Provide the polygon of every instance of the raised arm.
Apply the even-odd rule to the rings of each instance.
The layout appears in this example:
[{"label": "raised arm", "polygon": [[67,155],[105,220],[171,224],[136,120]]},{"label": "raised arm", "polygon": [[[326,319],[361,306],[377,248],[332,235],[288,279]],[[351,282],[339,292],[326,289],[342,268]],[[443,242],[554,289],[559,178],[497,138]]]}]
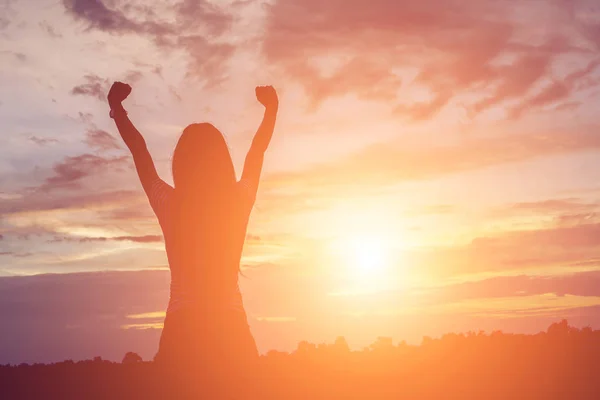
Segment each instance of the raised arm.
[{"label": "raised arm", "polygon": [[132,154],[137,172],[145,192],[149,195],[152,184],[160,179],[158,175],[144,138],[129,119],[125,110],[122,105],[122,101],[130,94],[132,88],[128,85],[120,82],[115,82],[111,88],[108,95],[108,99],[111,110],[111,116],[114,120],[122,138]]},{"label": "raised arm", "polygon": [[272,137],[275,125],[278,108],[278,98],[275,90],[272,86],[256,87],[256,94],[258,101],[265,106],[265,112],[262,122],[255,135],[246,158],[242,175],[242,179],[253,193],[257,191],[264,158],[264,154],[267,149]]}]

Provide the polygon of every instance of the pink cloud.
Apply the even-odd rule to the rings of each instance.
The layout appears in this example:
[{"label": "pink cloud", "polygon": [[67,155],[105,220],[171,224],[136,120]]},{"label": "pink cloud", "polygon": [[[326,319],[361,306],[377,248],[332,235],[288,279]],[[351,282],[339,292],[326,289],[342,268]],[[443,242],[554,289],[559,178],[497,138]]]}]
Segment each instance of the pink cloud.
[{"label": "pink cloud", "polygon": [[18,199],[4,201],[0,203],[0,216],[32,211],[43,212],[53,210],[63,210],[71,208],[92,207],[92,206],[116,204],[130,204],[144,198],[143,192],[136,190],[120,190],[108,191],[100,193],[88,190],[84,192],[68,193],[57,191],[55,192],[50,190],[42,196],[35,192],[29,193]]},{"label": "pink cloud", "polygon": [[119,33],[144,33],[161,34],[168,33],[172,30],[168,25],[159,23],[154,21],[147,21],[139,22],[129,18],[122,12],[118,10],[108,8],[102,0],[63,0],[63,4],[68,13],[76,18],[85,22],[88,24],[88,29],[97,29],[110,32]]},{"label": "pink cloud", "polygon": [[55,237],[49,241],[52,242],[77,242],[81,243],[100,242],[104,242],[115,241],[119,242],[126,241],[138,243],[154,243],[163,241],[163,235],[145,235],[143,236],[129,236],[107,237]]},{"label": "pink cloud", "polygon": [[99,100],[104,101],[108,92],[109,86],[110,88],[110,83],[107,79],[103,79],[97,76],[93,75],[87,75],[83,77],[87,82],[76,86],[71,90],[71,94],[76,95],[81,95],[90,96],[98,99]]},{"label": "pink cloud", "polygon": [[86,137],[86,143],[91,147],[96,148],[100,150],[117,150],[121,149],[121,145],[117,141],[114,136],[103,130],[97,129],[92,129],[87,132]]},{"label": "pink cloud", "polygon": [[150,6],[144,5],[119,4],[108,6],[101,0],[63,0],[63,4],[68,14],[80,21],[84,22],[88,30],[98,30],[118,35],[131,34],[143,36],[153,41],[159,48],[167,53],[174,49],[184,50],[190,58],[188,75],[201,78],[211,85],[218,83],[224,78],[224,66],[234,53],[235,46],[222,40],[214,41],[229,31],[233,18],[230,9],[216,6],[215,3],[204,0],[195,1],[187,0],[173,4],[171,8],[175,14],[175,21],[171,22],[154,12]]},{"label": "pink cloud", "polygon": [[[513,117],[519,117],[524,113],[543,106],[565,100],[577,89],[578,84],[583,84],[583,89],[594,85],[589,82],[585,82],[584,79],[595,71],[600,64],[599,60],[593,60],[584,68],[573,72],[561,80],[554,80],[551,84],[547,86],[539,93],[526,99],[520,104],[510,109],[510,115]],[[572,107],[567,109],[572,111]]]},{"label": "pink cloud", "polygon": [[[510,5],[519,6],[519,11],[545,15],[565,23],[562,4],[528,3],[524,5],[516,1],[499,2],[487,1],[445,1],[396,2],[387,0],[337,2],[281,0],[270,6],[263,49],[268,60],[283,71],[287,77],[302,84],[313,103],[319,103],[326,98],[352,92],[365,99],[374,98],[393,104],[396,92],[404,84],[395,74],[394,69],[408,67],[418,69],[416,82],[430,89],[434,95],[430,101],[394,105],[399,113],[418,120],[431,118],[459,94],[474,90],[492,93],[478,99],[469,109],[477,113],[508,100],[519,100],[527,96],[542,78],[548,77],[553,63],[562,55],[581,50],[572,44],[575,39],[559,30],[545,33],[535,42],[523,39],[541,31],[529,21],[525,24],[518,20]],[[313,57],[333,57],[344,54],[347,59],[332,76],[325,76],[310,62]],[[532,107],[562,97],[557,94],[548,93],[532,101]],[[513,56],[513,62],[497,63],[504,56]]]},{"label": "pink cloud", "polygon": [[60,142],[56,139],[52,138],[41,138],[36,136],[32,136],[28,139],[32,142],[40,146],[45,146],[49,144],[54,144]]},{"label": "pink cloud", "polygon": [[90,154],[84,154],[74,157],[66,157],[63,162],[58,163],[53,166],[54,175],[47,178],[44,184],[39,189],[43,191],[47,191],[59,189],[70,189],[79,188],[82,179],[101,172],[117,167],[121,167],[129,162],[128,157],[122,156],[120,157],[106,158]]}]

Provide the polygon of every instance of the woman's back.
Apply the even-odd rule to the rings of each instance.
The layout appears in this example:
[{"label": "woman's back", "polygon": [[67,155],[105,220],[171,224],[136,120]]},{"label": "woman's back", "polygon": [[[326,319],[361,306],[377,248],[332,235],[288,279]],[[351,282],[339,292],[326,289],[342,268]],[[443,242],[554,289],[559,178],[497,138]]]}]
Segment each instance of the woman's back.
[{"label": "woman's back", "polygon": [[189,306],[198,309],[216,308],[225,309],[232,307],[236,309],[241,308],[238,281],[240,262],[249,216],[255,199],[244,181],[237,182],[227,198],[206,201],[182,198],[177,195],[177,191],[160,179],[153,187],[148,197],[161,226],[165,240],[165,246],[171,271],[171,297],[168,311],[174,311],[184,306]]}]

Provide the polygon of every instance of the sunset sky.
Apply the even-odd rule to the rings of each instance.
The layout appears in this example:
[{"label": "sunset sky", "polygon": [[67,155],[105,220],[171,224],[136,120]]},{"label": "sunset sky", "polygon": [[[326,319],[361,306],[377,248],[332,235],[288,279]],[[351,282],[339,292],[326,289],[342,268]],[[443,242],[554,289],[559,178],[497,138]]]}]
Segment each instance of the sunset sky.
[{"label": "sunset sky", "polygon": [[108,114],[106,92],[116,79],[131,84],[134,91],[124,104],[132,121],[143,134],[162,178],[172,184],[170,161],[175,144],[185,125],[209,120],[225,134],[239,177],[244,157],[264,112],[254,95],[255,85],[274,85],[280,96],[280,112],[251,220],[243,256],[240,283],[249,320],[260,351],[295,349],[299,341],[330,342],[342,334],[358,350],[384,335],[418,344],[423,336],[470,330],[536,332],[565,317],[575,326],[600,327],[600,6],[596,0],[368,0],[181,1],[63,0],[0,0],[0,329],[0,363],[100,356],[119,360],[130,349],[150,360],[156,350],[168,297],[168,268],[160,229],[135,174],[133,162]]}]

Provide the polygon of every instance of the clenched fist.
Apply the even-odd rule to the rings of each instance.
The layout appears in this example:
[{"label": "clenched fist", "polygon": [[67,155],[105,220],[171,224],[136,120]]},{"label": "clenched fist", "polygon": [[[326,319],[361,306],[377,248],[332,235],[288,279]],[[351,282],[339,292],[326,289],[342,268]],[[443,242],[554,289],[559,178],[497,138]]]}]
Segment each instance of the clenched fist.
[{"label": "clenched fist", "polygon": [[258,101],[266,107],[278,106],[278,98],[277,94],[275,90],[272,86],[257,86],[255,92],[256,90],[256,96]]},{"label": "clenched fist", "polygon": [[125,100],[131,92],[132,90],[131,86],[127,84],[120,82],[114,82],[108,94],[108,99],[109,105],[113,108],[121,104],[121,102]]}]

